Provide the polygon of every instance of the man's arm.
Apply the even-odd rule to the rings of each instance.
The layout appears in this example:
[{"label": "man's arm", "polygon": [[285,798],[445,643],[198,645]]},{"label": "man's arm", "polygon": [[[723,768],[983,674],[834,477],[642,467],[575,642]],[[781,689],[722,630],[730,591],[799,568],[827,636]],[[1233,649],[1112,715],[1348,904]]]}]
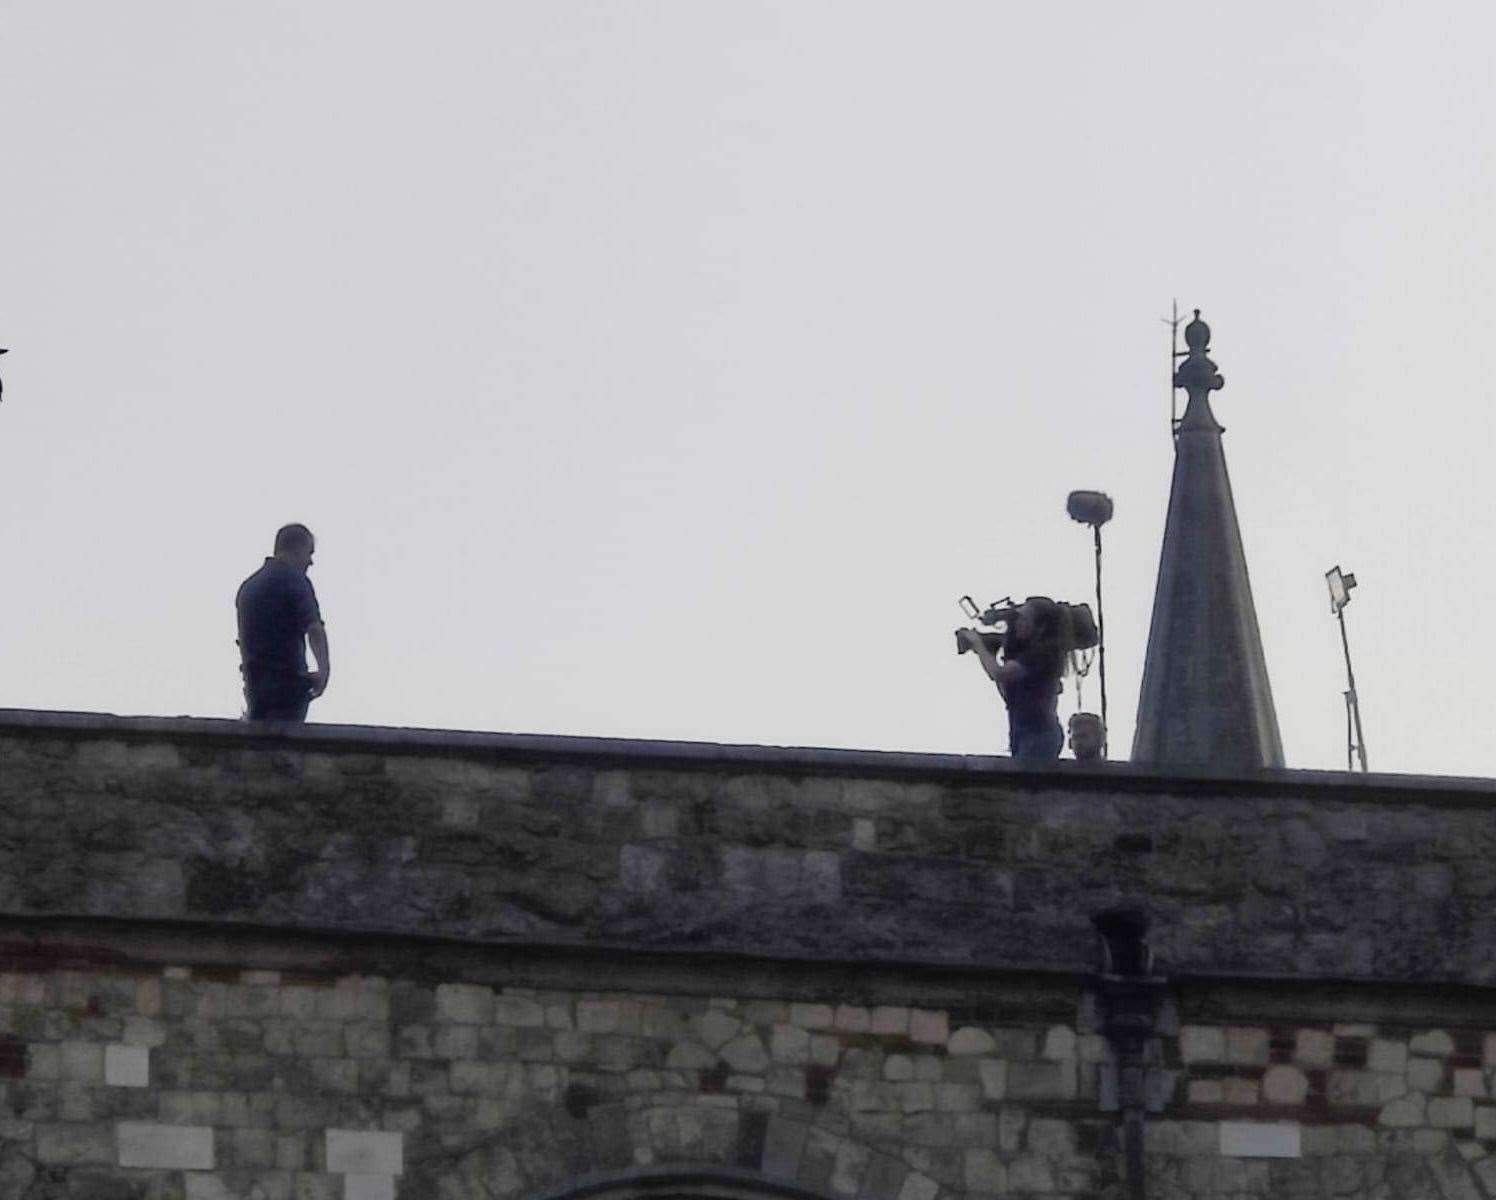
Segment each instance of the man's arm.
[{"label": "man's arm", "polygon": [[1001,691],[1009,684],[1022,676],[1023,668],[1017,661],[1009,660],[999,663],[995,655],[988,647],[986,642],[977,631],[970,629],[962,629],[957,631],[976,654],[985,671]]},{"label": "man's arm", "polygon": [[325,627],[320,620],[312,623],[307,629],[306,637],[318,668],[308,676],[313,698],[320,697],[327,688],[330,676],[330,662],[328,641]]}]

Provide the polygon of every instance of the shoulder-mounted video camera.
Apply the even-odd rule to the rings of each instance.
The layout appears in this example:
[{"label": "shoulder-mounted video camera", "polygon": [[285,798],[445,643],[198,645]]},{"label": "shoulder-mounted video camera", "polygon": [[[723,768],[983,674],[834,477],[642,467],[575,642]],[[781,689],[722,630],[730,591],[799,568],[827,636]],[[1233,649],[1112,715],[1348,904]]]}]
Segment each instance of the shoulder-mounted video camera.
[{"label": "shoulder-mounted video camera", "polygon": [[[957,601],[964,614],[976,624],[988,627],[977,631],[978,635],[994,655],[1001,649],[1008,629],[1016,617],[1019,606],[1009,596],[993,602],[984,609],[978,607],[969,595],[964,595]],[[1073,604],[1062,601],[1056,601],[1067,635],[1065,639],[1069,650],[1089,650],[1099,643],[1099,634],[1089,605],[1085,603]],[[956,641],[958,654],[965,654],[971,647],[957,632]]]}]

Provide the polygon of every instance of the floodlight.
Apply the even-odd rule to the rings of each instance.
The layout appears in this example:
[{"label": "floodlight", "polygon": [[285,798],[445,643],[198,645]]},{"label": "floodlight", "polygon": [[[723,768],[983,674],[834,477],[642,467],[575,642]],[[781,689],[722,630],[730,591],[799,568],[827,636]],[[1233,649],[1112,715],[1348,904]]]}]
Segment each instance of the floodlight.
[{"label": "floodlight", "polygon": [[1338,615],[1349,602],[1349,591],[1357,586],[1355,574],[1343,573],[1337,564],[1325,576],[1331,598],[1332,614]]}]

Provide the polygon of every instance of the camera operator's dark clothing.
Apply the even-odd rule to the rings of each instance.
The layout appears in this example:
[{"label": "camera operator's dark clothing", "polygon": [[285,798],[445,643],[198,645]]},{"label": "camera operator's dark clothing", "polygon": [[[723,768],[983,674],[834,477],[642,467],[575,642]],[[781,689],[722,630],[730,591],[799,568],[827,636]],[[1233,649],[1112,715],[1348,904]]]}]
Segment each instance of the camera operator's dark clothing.
[{"label": "camera operator's dark clothing", "polygon": [[236,596],[241,664],[249,719],[304,720],[311,699],[305,651],[305,636],[310,627],[322,620],[312,583],[303,572],[277,559],[267,558],[262,568],[243,582]]},{"label": "camera operator's dark clothing", "polygon": [[1061,684],[1057,673],[1052,674],[1044,669],[1044,664],[1025,654],[1008,657],[1010,662],[1017,662],[1023,669],[1023,675],[1004,686],[1003,695],[1008,710],[1010,734],[1010,753],[1016,759],[1058,759],[1065,737],[1057,713]]}]

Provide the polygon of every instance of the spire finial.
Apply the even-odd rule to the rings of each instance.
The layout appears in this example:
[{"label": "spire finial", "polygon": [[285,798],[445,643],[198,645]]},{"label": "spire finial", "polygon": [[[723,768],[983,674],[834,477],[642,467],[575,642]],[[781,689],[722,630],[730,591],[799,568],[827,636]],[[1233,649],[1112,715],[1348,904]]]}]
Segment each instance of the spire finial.
[{"label": "spire finial", "polygon": [[1194,319],[1185,328],[1184,335],[1189,351],[1176,372],[1175,385],[1188,391],[1192,400],[1198,395],[1221,389],[1224,385],[1224,379],[1217,371],[1215,364],[1207,357],[1211,334],[1210,328],[1200,317],[1200,309],[1194,309]]}]

